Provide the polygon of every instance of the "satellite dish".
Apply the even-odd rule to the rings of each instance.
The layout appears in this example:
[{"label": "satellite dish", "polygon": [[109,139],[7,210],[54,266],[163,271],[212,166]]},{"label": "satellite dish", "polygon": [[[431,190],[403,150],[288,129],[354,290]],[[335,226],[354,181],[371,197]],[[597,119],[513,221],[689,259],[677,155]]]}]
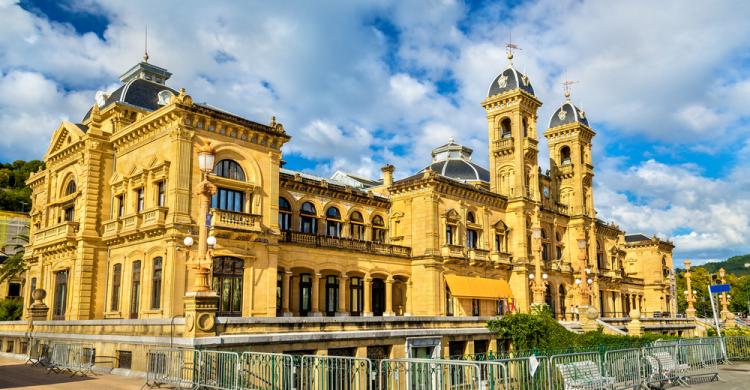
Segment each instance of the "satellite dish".
[{"label": "satellite dish", "polygon": [[107,97],[108,99],[108,94],[101,90],[96,92],[95,98],[96,104],[100,107],[98,108],[103,108],[106,102]]}]

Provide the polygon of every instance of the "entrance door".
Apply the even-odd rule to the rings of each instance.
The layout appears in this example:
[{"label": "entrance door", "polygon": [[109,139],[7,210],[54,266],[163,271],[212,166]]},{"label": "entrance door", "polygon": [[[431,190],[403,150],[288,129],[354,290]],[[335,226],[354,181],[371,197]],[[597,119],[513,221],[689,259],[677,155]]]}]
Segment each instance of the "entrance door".
[{"label": "entrance door", "polygon": [[382,316],[384,312],[385,306],[385,285],[383,279],[373,279],[372,286],[372,308],[374,316]]}]

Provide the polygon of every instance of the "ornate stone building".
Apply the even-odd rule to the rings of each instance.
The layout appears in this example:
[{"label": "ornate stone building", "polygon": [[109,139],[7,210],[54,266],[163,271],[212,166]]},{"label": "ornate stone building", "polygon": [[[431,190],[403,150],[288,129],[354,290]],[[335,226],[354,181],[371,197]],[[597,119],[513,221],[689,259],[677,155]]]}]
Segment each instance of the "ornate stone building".
[{"label": "ornate stone building", "polygon": [[[121,76],[122,85],[111,94],[99,93],[92,108],[79,123],[63,122],[55,131],[44,159],[46,168],[27,180],[33,191],[31,242],[25,256],[30,264],[25,289],[45,288],[50,320],[169,319],[185,315],[185,298],[195,274],[190,265],[197,252],[184,243],[187,236],[197,239],[201,224],[207,224],[210,237],[211,285],[217,296],[215,322],[197,325],[213,335],[292,331],[288,317],[317,317],[323,325],[333,323],[323,317],[339,317],[335,330],[403,329],[406,338],[414,329],[434,327],[453,331],[467,323],[481,330],[483,318],[513,311],[527,312],[532,304],[546,302],[559,319],[568,319],[585,305],[598,308],[604,316],[620,316],[635,308],[645,312],[672,312],[670,281],[672,244],[640,235],[628,236],[615,225],[597,220],[593,189],[592,143],[595,135],[584,112],[565,99],[540,134],[536,113],[542,103],[535,95],[529,78],[510,65],[492,80],[484,106],[488,120],[489,170],[471,162],[472,150],[451,140],[433,151],[431,164],[421,171],[396,181],[393,166],[382,167],[382,178],[364,178],[341,172],[327,179],[283,168],[281,148],[291,138],[278,121],[262,124],[195,101],[184,91],[168,88],[169,71],[143,61]],[[216,188],[208,215],[201,215],[195,187],[203,178],[198,162],[198,150],[210,144],[215,157],[213,171],[204,177]],[[538,159],[538,139],[541,134],[549,140],[550,170],[541,172]],[[378,333],[336,339],[339,347],[377,342]],[[485,331],[477,330],[459,335],[468,340],[489,338]]]}]

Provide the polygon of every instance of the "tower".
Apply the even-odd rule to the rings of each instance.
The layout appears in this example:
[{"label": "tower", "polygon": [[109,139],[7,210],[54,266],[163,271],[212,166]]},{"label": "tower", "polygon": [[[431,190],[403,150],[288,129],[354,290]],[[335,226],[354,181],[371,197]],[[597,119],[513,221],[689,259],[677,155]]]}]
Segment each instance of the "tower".
[{"label": "tower", "polygon": [[595,217],[592,188],[593,168],[591,152],[592,142],[595,132],[590,128],[584,111],[574,105],[570,99],[570,93],[567,89],[565,93],[566,99],[551,117],[548,130],[543,134],[548,140],[550,159],[550,173],[553,180],[552,195],[561,211],[573,217],[582,216],[591,218]]},{"label": "tower", "polygon": [[482,104],[487,114],[489,134],[489,162],[491,191],[504,195],[511,199],[516,198],[539,199],[537,148],[536,113],[542,103],[536,97],[528,76],[515,69],[512,62],[515,45],[508,44],[508,58],[510,62],[507,68],[494,79],[489,88],[487,97]]}]

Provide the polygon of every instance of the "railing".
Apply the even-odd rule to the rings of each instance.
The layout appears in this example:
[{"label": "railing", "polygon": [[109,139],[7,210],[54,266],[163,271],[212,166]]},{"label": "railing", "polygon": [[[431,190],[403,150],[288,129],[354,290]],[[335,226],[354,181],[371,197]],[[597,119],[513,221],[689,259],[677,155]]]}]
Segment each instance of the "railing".
[{"label": "railing", "polygon": [[388,244],[337,237],[321,236],[313,234],[291,231],[283,231],[281,241],[283,242],[300,244],[318,247],[335,248],[393,256],[404,257],[410,257],[412,248]]},{"label": "railing", "polygon": [[120,229],[121,221],[118,219],[114,220],[111,220],[104,223],[102,237],[107,238],[115,236],[119,233]]},{"label": "railing", "polygon": [[48,369],[48,373],[53,372],[59,373],[64,372],[70,373],[72,377],[78,374],[83,376],[87,373],[91,373],[94,363],[94,351],[93,347],[78,343],[53,343]]},{"label": "railing", "polygon": [[121,221],[122,221],[121,228],[121,232],[125,232],[137,230],[140,226],[141,222],[141,214],[134,214],[122,218]]},{"label": "railing", "polygon": [[211,209],[212,220],[211,218],[212,227],[226,228],[244,230],[261,231],[261,226],[260,224],[262,216],[258,215],[246,213],[234,212],[225,210]]},{"label": "railing", "polygon": [[465,247],[458,245],[453,245],[449,244],[442,247],[442,256],[447,257],[452,257],[465,258],[466,256],[464,251]]},{"label": "railing", "polygon": [[192,383],[195,358],[197,357],[198,351],[182,349],[154,349],[147,352],[147,365],[146,382],[145,386],[152,387],[172,386],[176,388],[190,387]]},{"label": "railing", "polygon": [[142,228],[154,228],[163,227],[165,222],[166,216],[168,209],[166,208],[161,207],[149,210],[142,213]]},{"label": "railing", "polygon": [[514,147],[514,139],[511,137],[507,138],[505,138],[493,141],[493,147],[495,152],[497,152],[501,153],[505,151],[509,151],[513,149]]},{"label": "railing", "polygon": [[468,253],[470,261],[487,261],[489,258],[489,251],[484,249],[474,248],[470,249],[469,249]]},{"label": "railing", "polygon": [[500,263],[510,264],[511,256],[511,254],[507,252],[494,252],[490,254],[490,258],[493,262]]},{"label": "railing", "polygon": [[301,389],[336,389],[359,390],[370,390],[376,377],[371,360],[365,358],[326,356],[316,356],[308,355],[302,357]]},{"label": "railing", "polygon": [[35,233],[34,237],[36,245],[59,240],[64,239],[75,239],[75,235],[78,231],[79,226],[79,222],[64,222]]}]

